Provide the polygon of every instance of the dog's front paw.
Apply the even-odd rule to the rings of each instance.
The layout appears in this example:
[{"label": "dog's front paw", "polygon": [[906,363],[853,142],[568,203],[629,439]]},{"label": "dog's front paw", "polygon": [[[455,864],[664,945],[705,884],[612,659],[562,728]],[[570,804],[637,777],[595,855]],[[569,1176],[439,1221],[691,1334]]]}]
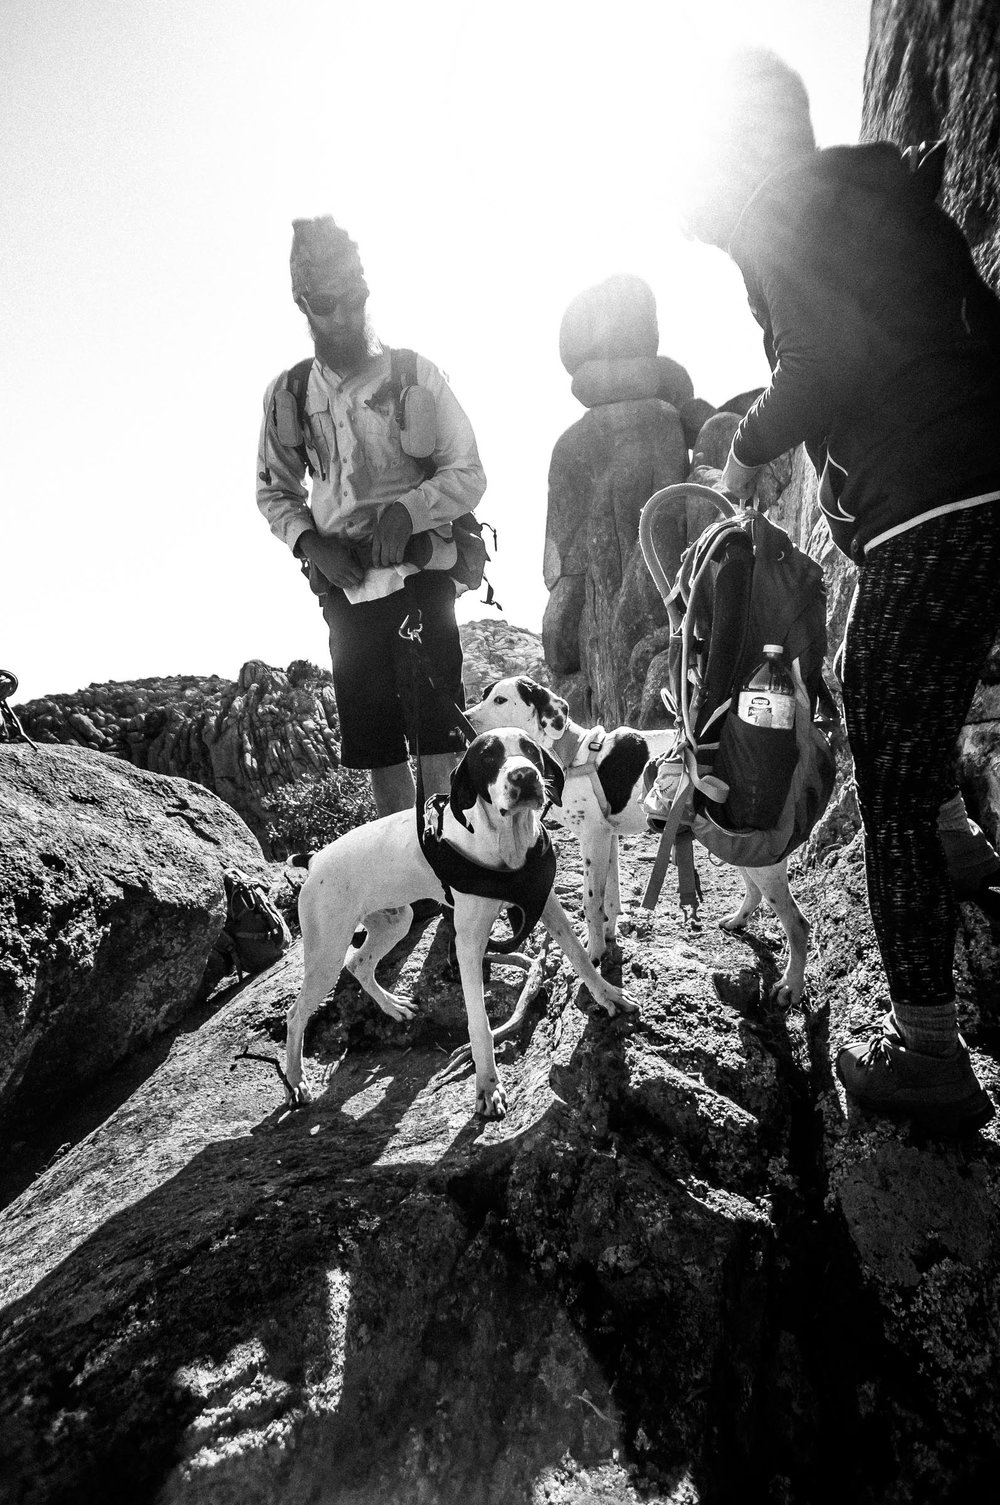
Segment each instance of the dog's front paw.
[{"label": "dog's front paw", "polygon": [[498,1076],[487,1080],[482,1086],[477,1081],[476,1100],[476,1115],[487,1120],[500,1120],[506,1116],[507,1109],[506,1098],[502,1082]]},{"label": "dog's front paw", "polygon": [[386,993],[376,1000],[379,1006],[385,1013],[399,1022],[405,1022],[410,1021],[417,1017],[418,1010],[416,1004],[399,996]]},{"label": "dog's front paw", "polygon": [[639,1005],[630,999],[628,995],[620,988],[607,984],[600,991],[594,994],[597,1003],[605,1009],[609,1016],[614,1017],[619,1014],[626,1014],[639,1012]]},{"label": "dog's front paw", "polygon": [[770,1000],[786,1012],[800,1003],[804,992],[804,983],[800,980],[792,978],[787,972],[772,987],[770,991]]},{"label": "dog's front paw", "polygon": [[294,1108],[300,1108],[314,1101],[314,1093],[308,1078],[304,1075],[297,1084],[290,1082],[286,1077],[285,1097],[287,1106]]}]

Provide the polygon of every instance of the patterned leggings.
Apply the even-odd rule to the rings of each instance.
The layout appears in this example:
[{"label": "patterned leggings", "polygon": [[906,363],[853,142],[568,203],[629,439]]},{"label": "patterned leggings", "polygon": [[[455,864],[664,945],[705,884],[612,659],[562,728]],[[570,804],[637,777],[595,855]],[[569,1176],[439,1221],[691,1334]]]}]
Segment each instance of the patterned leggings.
[{"label": "patterned leggings", "polygon": [[955,745],[986,659],[1000,629],[1000,504],[985,504],[936,518],[877,546],[862,566],[846,632],[842,679],[846,718],[864,832],[869,907],[893,1002],[910,1007],[947,1005],[955,996],[952,969],[958,913],[937,833],[937,812],[943,800],[955,792],[953,765]]}]

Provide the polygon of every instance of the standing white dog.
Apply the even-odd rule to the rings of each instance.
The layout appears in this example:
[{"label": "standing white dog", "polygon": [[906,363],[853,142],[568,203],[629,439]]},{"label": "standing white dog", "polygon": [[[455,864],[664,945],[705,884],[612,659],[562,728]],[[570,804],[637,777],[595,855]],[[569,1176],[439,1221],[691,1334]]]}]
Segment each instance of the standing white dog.
[{"label": "standing white dog", "polygon": [[[384,989],[374,976],[378,963],[409,930],[412,901],[423,897],[446,900],[445,890],[421,849],[413,810],[394,814],[356,828],[331,843],[313,858],[298,901],[304,948],[304,971],[301,989],[287,1015],[286,1076],[297,1101],[310,1099],[302,1063],[303,1036],[310,1016],[332,990],[344,965],[384,1012],[399,1021],[415,1017],[415,1004]],[[450,800],[440,808],[440,840],[484,870],[515,875],[528,866],[544,835],[539,816],[548,796],[557,798],[562,786],[562,769],[525,731],[509,726],[475,738],[453,774]],[[476,1085],[476,1111],[488,1119],[503,1118],[507,1109],[484,1000],[482,963],[490,931],[505,900],[462,892],[453,884],[456,949],[467,1014]],[[611,1015],[637,1008],[593,968],[553,890],[549,892],[540,917],[598,1003]],[[351,936],[361,923],[368,933],[361,947],[351,945]]]},{"label": "standing white dog", "polygon": [[[675,730],[640,731],[624,727],[606,733],[601,726],[588,730],[570,720],[568,702],[528,677],[508,677],[489,686],[480,703],[465,712],[477,733],[501,724],[519,726],[561,762],[566,775],[561,808],[552,812],[556,819],[576,832],[580,842],[584,868],[584,906],[588,930],[588,952],[595,962],[617,945],[617,923],[620,913],[618,835],[644,833],[649,829],[643,802],[645,794],[643,775],[647,762],[675,746]],[[720,922],[721,928],[733,932],[743,928],[764,897],[782,924],[788,943],[787,965],[771,993],[784,1007],[799,1002],[803,992],[810,927],[789,889],[786,860],[766,867],[740,869],[746,892],[739,908]]]}]

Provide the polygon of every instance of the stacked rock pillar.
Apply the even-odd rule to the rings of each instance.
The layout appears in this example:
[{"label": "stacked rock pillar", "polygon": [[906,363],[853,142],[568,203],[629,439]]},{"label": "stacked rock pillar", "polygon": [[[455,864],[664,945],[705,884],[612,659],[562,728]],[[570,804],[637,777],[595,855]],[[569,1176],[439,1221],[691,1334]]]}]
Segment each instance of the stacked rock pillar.
[{"label": "stacked rock pillar", "polygon": [[588,412],[557,441],[550,465],[544,577],[550,596],[543,622],[544,656],[558,688],[569,697],[574,714],[589,724],[599,720],[611,726],[637,718],[647,666],[665,639],[667,617],[638,550],[638,516],[654,491],[687,477],[689,452],[680,410],[693,397],[691,378],[678,362],[657,355],[659,338],[654,293],[638,276],[618,275],[579,295],[565,312],[560,332],[560,356],[572,379],[572,391]]}]

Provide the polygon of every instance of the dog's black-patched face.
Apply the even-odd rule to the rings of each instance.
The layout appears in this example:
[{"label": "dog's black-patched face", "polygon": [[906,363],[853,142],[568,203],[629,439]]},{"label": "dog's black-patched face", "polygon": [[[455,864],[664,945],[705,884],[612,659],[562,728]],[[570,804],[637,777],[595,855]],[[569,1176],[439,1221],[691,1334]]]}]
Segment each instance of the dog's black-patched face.
[{"label": "dog's black-patched face", "polygon": [[531,810],[540,810],[549,799],[556,804],[561,803],[564,776],[562,768],[541,746],[519,728],[508,726],[476,735],[452,776],[450,807],[457,820],[468,827],[464,812],[480,800],[493,806],[502,818]]},{"label": "dog's black-patched face", "polygon": [[503,678],[487,687],[479,704],[469,709],[466,713],[473,726],[479,731],[513,725],[522,727],[540,738],[545,745],[554,745],[565,731],[569,718],[569,705],[564,699],[526,676]]}]

